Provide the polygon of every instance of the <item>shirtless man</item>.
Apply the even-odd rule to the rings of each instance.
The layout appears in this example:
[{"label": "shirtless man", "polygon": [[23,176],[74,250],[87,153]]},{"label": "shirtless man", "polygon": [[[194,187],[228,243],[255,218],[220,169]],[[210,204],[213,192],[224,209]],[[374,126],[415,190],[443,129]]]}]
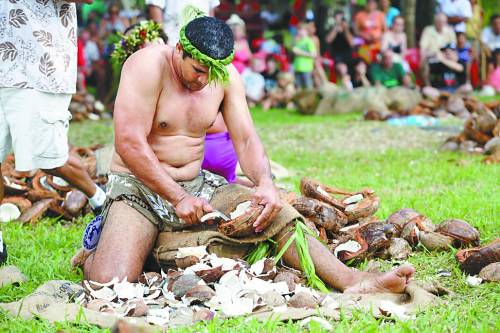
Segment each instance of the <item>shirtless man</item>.
[{"label": "shirtless man", "polygon": [[[148,47],[133,54],[126,62],[123,68],[114,115],[116,153],[113,158],[107,199],[102,217],[104,224],[96,250],[85,261],[84,272],[87,279],[104,282],[116,277],[135,281],[143,270],[144,263],[154,246],[159,231],[179,230],[200,225],[200,217],[213,210],[209,202],[214,188],[224,190],[225,182],[223,178],[200,169],[203,157],[205,131],[214,123],[220,108],[231,136],[243,171],[256,186],[253,195],[253,203],[266,206],[254,225],[256,232],[261,232],[268,227],[282,207],[278,192],[272,181],[268,159],[253,126],[246,102],[244,89],[240,76],[231,62],[233,50],[233,40],[230,28],[223,21],[208,17],[200,17],[191,21],[181,30],[180,41],[175,48],[164,45]],[[401,293],[415,270],[409,266],[402,266],[388,273],[376,274],[360,272],[346,267],[330,251],[314,238],[309,238],[309,247],[318,275],[329,285],[342,291],[357,292],[389,291]],[[301,269],[293,243],[283,257],[288,265]],[[289,228],[284,228],[275,236],[281,248],[289,237]]]}]

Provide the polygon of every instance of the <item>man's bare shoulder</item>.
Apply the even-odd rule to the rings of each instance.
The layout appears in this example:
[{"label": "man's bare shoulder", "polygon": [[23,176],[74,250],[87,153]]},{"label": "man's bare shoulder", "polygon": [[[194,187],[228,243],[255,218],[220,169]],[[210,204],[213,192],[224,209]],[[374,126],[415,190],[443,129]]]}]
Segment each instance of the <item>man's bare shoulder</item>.
[{"label": "man's bare shoulder", "polygon": [[167,45],[157,45],[144,48],[132,54],[124,63],[123,70],[128,73],[134,73],[146,77],[150,74],[154,74],[163,73],[164,71],[170,63],[172,47]]}]

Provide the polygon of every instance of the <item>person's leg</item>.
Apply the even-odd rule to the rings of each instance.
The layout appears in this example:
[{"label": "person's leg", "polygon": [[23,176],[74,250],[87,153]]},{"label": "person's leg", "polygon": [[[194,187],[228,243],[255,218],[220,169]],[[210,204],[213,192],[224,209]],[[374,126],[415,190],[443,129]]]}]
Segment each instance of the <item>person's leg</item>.
[{"label": "person's leg", "polygon": [[93,196],[96,192],[97,188],[78,156],[70,154],[66,163],[62,166],[51,169],[44,169],[42,170],[48,174],[62,178],[82,192],[89,198]]},{"label": "person's leg", "polygon": [[[317,275],[325,282],[329,285],[343,292],[362,293],[382,292],[387,291],[397,293],[402,293],[414,272],[414,268],[407,265],[398,267],[392,271],[385,273],[373,273],[361,272],[350,268],[345,265],[339,260],[319,241],[313,237],[307,236],[309,247],[309,252],[314,264]],[[284,261],[292,267],[300,270],[300,264],[297,252],[295,246],[295,241],[290,246],[285,252],[283,256]],[[275,238],[280,249],[284,246],[290,235],[289,228],[284,228]]]},{"label": "person's leg", "polygon": [[155,243],[158,233],[158,229],[139,212],[122,201],[116,201],[111,206],[98,243],[96,251],[87,259],[84,265],[84,278],[104,283],[109,281],[115,277],[122,279],[126,276],[128,281],[136,281],[142,272],[144,264]]}]

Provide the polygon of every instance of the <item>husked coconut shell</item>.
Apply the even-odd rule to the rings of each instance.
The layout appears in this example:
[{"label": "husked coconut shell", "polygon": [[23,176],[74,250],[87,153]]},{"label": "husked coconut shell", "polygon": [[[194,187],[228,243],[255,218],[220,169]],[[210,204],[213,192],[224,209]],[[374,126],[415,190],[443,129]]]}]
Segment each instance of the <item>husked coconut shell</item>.
[{"label": "husked coconut shell", "polygon": [[500,262],[495,262],[484,267],[479,273],[479,277],[485,281],[492,282],[499,282],[500,280]]},{"label": "husked coconut shell", "polygon": [[43,199],[37,202],[31,207],[28,209],[20,216],[19,221],[23,223],[34,223],[39,220],[55,201],[55,199],[49,199],[51,198],[47,199]]},{"label": "husked coconut shell", "polygon": [[500,151],[497,151],[491,155],[487,156],[482,162],[486,164],[496,164],[500,163]]},{"label": "husked coconut shell", "polygon": [[135,317],[139,317],[146,316],[147,313],[149,309],[147,305],[143,299],[129,299],[122,307],[126,308],[125,309],[125,315],[128,316]]},{"label": "husked coconut shell", "polygon": [[483,105],[481,105],[481,107],[477,110],[475,122],[478,130],[484,133],[492,133],[497,121],[497,118],[494,113],[487,108]]},{"label": "husked coconut shell", "polygon": [[84,193],[78,190],[72,190],[66,194],[66,197],[62,207],[69,215],[75,217],[79,215],[81,215],[80,214],[87,203],[87,198]]},{"label": "husked coconut shell", "polygon": [[138,282],[148,286],[160,286],[163,279],[160,273],[154,272],[144,272],[139,276],[138,281]]},{"label": "husked coconut shell", "polygon": [[390,246],[392,236],[394,236],[395,230],[394,226],[390,224],[385,224],[381,222],[376,222],[374,223],[369,223],[361,226],[355,231],[354,238],[356,242],[360,244],[361,248],[357,252],[338,251],[337,256],[342,261],[347,261],[355,258],[358,259],[363,259],[377,256]]},{"label": "husked coconut shell", "polygon": [[219,231],[227,236],[238,238],[239,237],[245,237],[254,234],[254,229],[253,224],[261,214],[263,210],[264,206],[260,205],[255,206],[251,206],[249,201],[239,204],[237,207],[231,214],[231,220],[227,222],[221,223],[219,224],[218,229]]},{"label": "husked coconut shell", "polygon": [[186,275],[182,275],[175,280],[172,285],[172,291],[176,297],[182,297],[191,289],[198,284],[201,280],[197,275],[189,274],[184,274]]},{"label": "husked coconut shell", "polygon": [[206,285],[196,285],[186,292],[185,296],[194,300],[201,302],[209,301],[210,299],[216,295],[215,291],[213,289]]},{"label": "husked coconut shell", "polygon": [[454,240],[450,237],[436,232],[428,232],[422,231],[419,235],[419,240],[422,245],[431,251],[449,250],[449,247],[452,246]]},{"label": "husked coconut shell", "polygon": [[195,271],[195,274],[198,276],[207,283],[217,282],[224,273],[222,269],[222,266],[218,266],[213,268],[209,269]]},{"label": "husked coconut shell", "polygon": [[415,221],[414,220],[405,224],[402,231],[401,232],[401,238],[405,239],[411,246],[415,246],[418,244],[419,240],[420,229],[418,227]]},{"label": "husked coconut shell", "polygon": [[408,258],[412,251],[411,247],[408,242],[404,239],[400,238],[392,238],[391,241],[388,251],[389,254],[392,259],[399,260],[405,260]]},{"label": "husked coconut shell", "polygon": [[298,308],[308,308],[312,309],[318,306],[318,302],[317,301],[312,294],[304,292],[300,292],[298,293],[297,293],[288,300],[288,305],[289,307]]},{"label": "husked coconut shell", "polygon": [[4,192],[6,196],[17,196],[22,195],[28,192],[29,191],[29,187],[23,182],[19,180],[5,176],[3,178],[4,188]]},{"label": "husked coconut shell", "polygon": [[303,197],[301,197],[293,202],[292,206],[302,215],[313,222],[317,226],[336,233],[348,222],[346,215],[341,210],[315,199]]},{"label": "husked coconut shell", "polygon": [[194,256],[185,256],[187,257],[179,258],[175,258],[175,262],[178,268],[183,269],[195,265],[195,264],[200,262],[200,260],[198,257]]},{"label": "husked coconut shell", "polygon": [[419,216],[421,216],[421,214],[415,210],[408,208],[403,208],[390,215],[387,219],[386,222],[387,223],[393,224],[399,232],[401,232],[405,224],[412,220],[413,219]]},{"label": "husked coconut shell", "polygon": [[500,135],[500,119],[498,119],[496,124],[493,130],[492,129],[492,133],[495,137],[499,137]]},{"label": "husked coconut shell", "polygon": [[468,139],[478,143],[482,145],[486,144],[491,138],[492,136],[482,132],[476,128],[474,124],[473,119],[469,118],[464,124],[464,129],[463,131]]},{"label": "husked coconut shell", "polygon": [[31,201],[23,197],[19,196],[11,196],[9,197],[4,197],[2,201],[1,200],[1,204],[9,203],[13,204],[18,207],[21,212],[23,212],[30,208],[32,205]]},{"label": "husked coconut shell", "polygon": [[51,186],[53,188],[59,191],[64,192],[68,192],[72,189],[71,185],[61,178],[52,176],[53,175],[47,175],[46,180],[47,184]]},{"label": "husked coconut shell", "polygon": [[495,137],[493,138],[487,142],[484,148],[485,149],[485,153],[489,154],[493,154],[498,151],[500,151],[500,137]]},{"label": "husked coconut shell", "polygon": [[480,236],[479,231],[466,222],[461,220],[455,219],[449,219],[442,222],[437,226],[435,231],[442,234],[453,238],[453,246],[457,248],[464,246],[479,246]]},{"label": "husked coconut shell", "polygon": [[456,257],[462,270],[471,275],[477,274],[486,266],[492,263],[500,261],[500,238],[498,238],[488,245],[482,247],[460,250],[456,253]]},{"label": "husked coconut shell", "polygon": [[274,279],[273,282],[276,283],[283,281],[287,283],[289,291],[294,291],[296,286],[296,284],[300,283],[300,277],[293,273],[294,272],[286,271],[282,271],[284,272],[279,272]]},{"label": "husked coconut shell", "polygon": [[300,191],[304,196],[315,199],[319,200],[330,205],[339,209],[344,209],[346,205],[340,200],[334,198],[329,194],[338,194],[346,196],[350,196],[354,195],[354,193],[332,188],[313,180],[306,178],[302,178],[300,184]]},{"label": "husked coconut shell", "polygon": [[73,147],[70,151],[71,154],[75,154],[79,156],[82,160],[84,166],[88,172],[92,179],[96,176],[97,167],[97,163],[96,159],[95,154],[92,149],[84,147]]},{"label": "husked coconut shell", "polygon": [[374,195],[370,195],[365,197],[360,201],[356,203],[352,204],[346,206],[345,210],[345,214],[346,214],[349,222],[353,222],[359,220],[357,219],[366,218],[374,214],[378,210],[379,206],[379,198]]},{"label": "husked coconut shell", "polygon": [[261,294],[262,300],[263,298],[264,303],[270,307],[274,307],[281,306],[286,304],[286,300],[285,299],[280,293],[275,290],[271,290]]}]

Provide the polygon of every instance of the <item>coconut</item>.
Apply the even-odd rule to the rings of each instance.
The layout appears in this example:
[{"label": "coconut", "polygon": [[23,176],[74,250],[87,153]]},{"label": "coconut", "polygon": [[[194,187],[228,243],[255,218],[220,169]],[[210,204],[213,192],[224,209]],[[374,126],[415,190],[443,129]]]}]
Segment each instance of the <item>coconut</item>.
[{"label": "coconut", "polygon": [[388,251],[389,254],[392,259],[399,260],[406,260],[412,252],[411,247],[408,242],[404,239],[400,238],[392,238],[391,241]]},{"label": "coconut", "polygon": [[201,278],[196,275],[190,274],[184,274],[179,277],[173,282],[171,291],[173,292],[176,297],[182,297],[191,289],[198,284],[201,280]]},{"label": "coconut", "polygon": [[301,197],[294,201],[292,206],[302,215],[310,220],[317,226],[333,232],[338,233],[340,229],[346,225],[348,221],[346,215],[338,209],[319,200],[305,197]]},{"label": "coconut", "polygon": [[431,251],[449,250],[453,243],[453,238],[436,232],[427,232],[423,231],[419,233],[419,240],[422,245]]},{"label": "coconut", "polygon": [[231,237],[245,237],[254,234],[254,223],[260,215],[264,208],[264,206],[260,205],[252,206],[251,201],[246,201],[238,205],[230,214],[231,221],[220,223],[218,227],[219,232]]},{"label": "coconut", "polygon": [[9,222],[17,219],[21,216],[21,212],[20,210],[15,204],[11,203],[4,203],[0,205],[0,222]]},{"label": "coconut", "polygon": [[466,222],[461,220],[455,219],[449,219],[442,222],[436,227],[435,231],[442,234],[453,238],[453,246],[458,248],[464,246],[468,246],[472,245],[475,246],[479,245],[480,237],[479,231]]},{"label": "coconut", "polygon": [[312,294],[304,292],[301,292],[297,293],[288,300],[288,306],[295,308],[308,308],[312,309],[318,306],[318,302],[317,301]]},{"label": "coconut", "polygon": [[482,247],[460,250],[456,253],[456,257],[459,262],[460,268],[469,274],[472,275],[478,274],[484,267],[492,263],[496,262],[500,262],[500,237],[488,245]]},{"label": "coconut", "polygon": [[300,277],[290,271],[284,271],[277,274],[273,281],[276,283],[283,281],[286,282],[289,291],[291,292],[295,290],[295,286],[300,282]]},{"label": "coconut", "polygon": [[500,262],[496,262],[488,265],[481,269],[478,276],[485,281],[490,282],[499,282],[500,280]]},{"label": "coconut", "polygon": [[216,295],[214,290],[208,286],[206,285],[196,285],[190,289],[185,293],[185,297],[187,297],[191,302],[195,301],[200,302],[210,301],[209,300]]}]

